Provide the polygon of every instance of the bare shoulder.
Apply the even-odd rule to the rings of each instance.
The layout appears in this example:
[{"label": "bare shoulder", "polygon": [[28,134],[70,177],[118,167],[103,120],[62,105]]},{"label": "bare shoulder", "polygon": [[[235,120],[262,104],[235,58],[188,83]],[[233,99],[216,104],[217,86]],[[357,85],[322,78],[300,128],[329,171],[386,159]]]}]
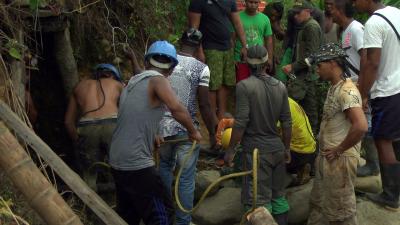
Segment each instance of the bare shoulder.
[{"label": "bare shoulder", "polygon": [[155,76],[150,78],[149,83],[152,87],[162,87],[164,85],[169,85],[169,82],[167,78],[163,76]]},{"label": "bare shoulder", "polygon": [[90,79],[83,79],[85,80],[81,80],[75,87],[74,92],[78,92],[79,90],[84,89],[89,85],[90,85],[91,81]]}]

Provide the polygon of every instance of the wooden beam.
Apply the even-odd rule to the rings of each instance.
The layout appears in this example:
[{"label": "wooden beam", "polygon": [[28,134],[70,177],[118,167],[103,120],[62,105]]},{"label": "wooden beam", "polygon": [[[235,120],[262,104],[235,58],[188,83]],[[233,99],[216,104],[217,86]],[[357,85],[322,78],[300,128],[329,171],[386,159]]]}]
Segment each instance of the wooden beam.
[{"label": "wooden beam", "polygon": [[79,218],[72,210],[69,206],[36,166],[16,138],[12,135],[3,122],[0,121],[0,168],[4,170],[13,183],[23,194],[26,198],[29,204],[40,216],[48,225],[83,225]]},{"label": "wooden beam", "polygon": [[88,187],[86,183],[57,156],[48,145],[44,142],[28,127],[22,122],[4,102],[0,100],[0,117],[8,127],[14,131],[17,135],[20,138],[27,142],[51,167],[72,190],[102,221],[108,225],[127,225],[127,223],[116,214],[93,190]]}]

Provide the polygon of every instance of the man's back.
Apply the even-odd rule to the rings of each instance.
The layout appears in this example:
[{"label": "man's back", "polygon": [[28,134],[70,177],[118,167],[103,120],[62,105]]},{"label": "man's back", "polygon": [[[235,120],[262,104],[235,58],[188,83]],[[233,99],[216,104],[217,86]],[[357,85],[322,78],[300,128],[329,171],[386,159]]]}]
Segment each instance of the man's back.
[{"label": "man's back", "polygon": [[294,99],[289,98],[289,102],[291,114],[292,122],[292,129],[291,150],[299,153],[303,153],[307,154],[315,151],[316,144],[309,120],[305,112],[300,105],[293,100]]},{"label": "man's back", "polygon": [[[199,86],[203,86],[208,87],[209,83],[210,75],[209,69],[207,65],[192,57],[182,55],[178,55],[179,64],[175,67],[173,72],[168,78],[174,91],[176,94],[180,102],[186,107],[190,114],[195,125],[198,125],[198,122],[196,118],[197,108],[197,94]],[[161,122],[161,133],[164,137],[169,136],[176,135],[180,131],[186,131],[183,125],[182,125],[174,119],[170,111],[166,111],[163,119]]]},{"label": "man's back", "polygon": [[287,123],[291,123],[291,117],[289,108],[287,91],[283,83],[272,77],[268,76],[258,78],[253,75],[249,77],[249,78],[238,83],[236,90],[237,101],[235,121],[234,127],[246,128],[242,143],[243,144],[265,149],[269,152],[284,150],[284,147],[279,135],[277,128],[277,122],[280,121],[286,127]]},{"label": "man's back", "polygon": [[[381,57],[378,72],[378,77],[371,89],[371,98],[391,96],[400,93],[400,57],[397,56],[400,51],[400,42],[393,29],[389,24],[389,23],[379,16],[375,15],[372,15],[365,25],[364,44],[364,48],[381,48]],[[374,12],[379,13],[385,16],[394,26],[398,33],[400,30],[400,10],[396,8],[388,6]]]},{"label": "man's back", "polygon": [[114,169],[121,170],[137,170],[149,167],[154,165],[152,154],[154,140],[158,130],[160,121],[164,111],[164,104],[153,104],[154,93],[149,86],[153,79],[164,76],[158,72],[153,70],[147,70],[139,74],[132,77],[121,95],[120,108],[118,115],[118,119],[117,126],[113,135],[110,153],[110,164]]},{"label": "man's back", "polygon": [[[99,118],[107,116],[118,113],[118,101],[123,87],[122,83],[117,81],[112,78],[102,78],[99,80],[90,79],[81,81],[74,90],[74,94],[82,114],[81,115],[86,118]],[[93,110],[97,111],[89,112]]]}]

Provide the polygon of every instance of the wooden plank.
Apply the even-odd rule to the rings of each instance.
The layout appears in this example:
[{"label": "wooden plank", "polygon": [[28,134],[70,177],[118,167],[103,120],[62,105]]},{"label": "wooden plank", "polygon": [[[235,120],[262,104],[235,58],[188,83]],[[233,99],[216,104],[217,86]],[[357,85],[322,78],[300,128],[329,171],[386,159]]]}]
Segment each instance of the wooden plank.
[{"label": "wooden plank", "polygon": [[0,100],[0,117],[8,127],[14,131],[18,136],[29,144],[52,168],[71,189],[102,221],[108,225],[128,225],[125,221],[119,217],[117,213],[113,210],[91,189],[87,185],[78,175],[65,164],[63,160],[58,157],[58,155],[53,152],[51,148],[36,135],[33,130],[26,126],[12,110],[4,102]]}]

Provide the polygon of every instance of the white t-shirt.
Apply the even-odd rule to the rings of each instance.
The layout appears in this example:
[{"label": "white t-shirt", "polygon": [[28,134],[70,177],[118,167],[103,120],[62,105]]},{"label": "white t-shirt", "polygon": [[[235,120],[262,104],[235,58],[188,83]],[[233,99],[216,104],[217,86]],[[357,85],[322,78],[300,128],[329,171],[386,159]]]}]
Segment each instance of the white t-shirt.
[{"label": "white t-shirt", "polygon": [[[363,42],[364,34],[364,26],[359,22],[355,20],[353,20],[344,31],[342,34],[342,38],[341,42],[342,48],[344,48],[346,53],[349,57],[348,56],[348,60],[356,69],[360,70],[360,56],[358,52],[359,50],[363,48],[363,46],[364,40]],[[351,76],[351,80],[356,83],[357,83],[358,79],[358,75],[352,70],[350,68]]]},{"label": "white t-shirt", "polygon": [[[378,71],[377,78],[371,89],[371,99],[390,96],[400,93],[400,42],[392,28],[381,16],[372,15],[365,24],[364,43],[364,48],[381,48],[381,57]],[[396,30],[400,33],[400,9],[388,6],[375,12],[384,15],[394,25]]]}]

